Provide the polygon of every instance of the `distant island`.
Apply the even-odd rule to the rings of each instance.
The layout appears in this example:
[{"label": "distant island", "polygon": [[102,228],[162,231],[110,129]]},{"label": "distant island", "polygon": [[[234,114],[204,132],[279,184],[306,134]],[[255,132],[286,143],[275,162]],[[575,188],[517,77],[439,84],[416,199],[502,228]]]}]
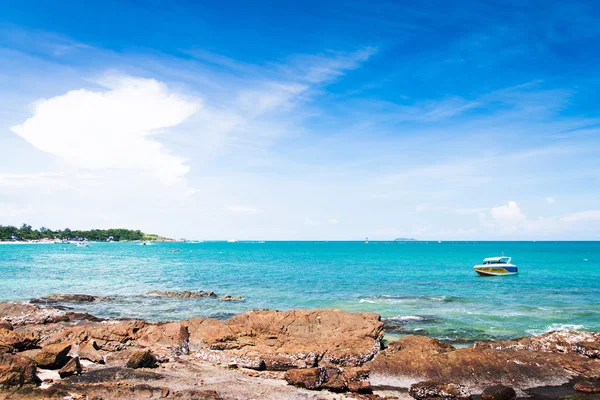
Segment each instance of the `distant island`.
[{"label": "distant island", "polygon": [[417,239],[411,238],[397,238],[393,241],[405,242],[406,241],[417,241]]},{"label": "distant island", "polygon": [[88,241],[173,241],[173,239],[166,238],[155,234],[148,234],[144,233],[139,230],[121,229],[72,230],[68,228],[61,230],[54,230],[44,227],[37,229],[32,229],[31,225],[23,224],[20,228],[0,225],[0,241],[46,241],[59,239],[63,240]]}]

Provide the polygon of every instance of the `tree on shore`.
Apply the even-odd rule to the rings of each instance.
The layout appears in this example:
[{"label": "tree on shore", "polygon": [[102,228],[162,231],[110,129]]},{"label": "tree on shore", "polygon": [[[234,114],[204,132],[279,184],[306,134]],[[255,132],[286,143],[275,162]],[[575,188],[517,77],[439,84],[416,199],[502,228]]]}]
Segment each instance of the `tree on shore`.
[{"label": "tree on shore", "polygon": [[6,226],[0,225],[0,240],[5,241],[9,241],[14,239],[21,240],[60,239],[85,239],[93,241],[105,241],[112,236],[115,241],[122,241],[145,240],[147,236],[139,230],[119,229],[113,229],[73,230],[67,228],[63,230],[54,230],[44,227],[40,228],[39,230],[33,229],[31,225],[24,224],[19,228],[12,226]]}]

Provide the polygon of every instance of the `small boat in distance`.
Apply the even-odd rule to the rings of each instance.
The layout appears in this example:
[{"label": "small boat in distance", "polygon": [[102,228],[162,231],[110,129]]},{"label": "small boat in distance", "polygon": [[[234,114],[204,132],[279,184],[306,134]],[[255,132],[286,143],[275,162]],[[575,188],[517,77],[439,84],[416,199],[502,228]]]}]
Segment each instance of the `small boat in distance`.
[{"label": "small boat in distance", "polygon": [[485,258],[482,264],[474,266],[473,268],[479,275],[484,276],[490,276],[513,275],[518,272],[518,268],[511,263],[511,257],[502,256],[500,257],[495,257]]}]

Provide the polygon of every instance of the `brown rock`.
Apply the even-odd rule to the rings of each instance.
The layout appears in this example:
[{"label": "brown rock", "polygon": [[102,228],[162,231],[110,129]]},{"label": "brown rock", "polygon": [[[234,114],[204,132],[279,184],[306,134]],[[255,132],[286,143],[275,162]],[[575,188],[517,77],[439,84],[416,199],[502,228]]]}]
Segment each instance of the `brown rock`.
[{"label": "brown rock", "polygon": [[368,382],[370,372],[367,368],[363,367],[352,367],[344,369],[343,373],[346,380],[346,385],[349,391],[353,392],[362,393],[369,393],[371,390],[371,385],[369,381]]},{"label": "brown rock", "polygon": [[0,329],[9,330],[13,331],[13,327],[11,323],[7,321],[0,320]]},{"label": "brown rock", "polygon": [[456,399],[465,400],[470,399],[471,395],[469,394],[464,386],[438,381],[424,381],[411,385],[409,392],[410,396],[418,400],[452,399]]},{"label": "brown rock", "polygon": [[568,382],[574,373],[586,377],[600,377],[600,360],[583,357],[580,352],[564,353],[548,352],[524,348],[518,349],[493,342],[482,344],[469,348],[456,349],[432,339],[407,336],[389,346],[366,365],[371,371],[371,382],[377,386],[381,381],[388,384],[394,380],[398,382],[431,380],[456,382],[466,386],[472,391],[479,391],[491,385],[502,384],[523,390],[535,386],[554,385]]},{"label": "brown rock", "polygon": [[497,350],[507,350],[505,349],[563,353],[576,353],[591,358],[600,358],[600,333],[590,332],[568,331],[555,331],[537,336],[521,338],[508,341],[495,341],[484,343],[476,343],[476,347],[483,348],[489,348]]},{"label": "brown rock", "polygon": [[228,294],[227,295],[220,297],[219,296],[219,300],[224,301],[243,301],[246,299],[240,296],[232,296]]},{"label": "brown rock", "polygon": [[36,374],[36,366],[34,362],[27,358],[16,355],[0,354],[0,388],[18,387],[29,384],[35,385],[40,383],[40,382]]},{"label": "brown rock", "polygon": [[161,291],[155,290],[147,293],[147,295],[151,295],[168,297],[183,298],[196,298],[211,297],[215,298],[218,296],[213,292],[209,291],[207,292],[201,291],[197,292],[185,291],[180,292],[168,291]]},{"label": "brown rock", "polygon": [[327,376],[325,368],[320,368],[319,367],[315,368],[293,369],[287,371],[285,374],[285,380],[290,384],[295,386],[304,388],[312,390],[316,390],[321,389],[322,385],[326,381]]},{"label": "brown rock", "polygon": [[115,299],[108,297],[100,297],[83,294],[53,294],[48,296],[37,298],[30,301],[30,303],[35,304],[43,304],[68,303],[90,302],[99,301],[109,301]]},{"label": "brown rock", "polygon": [[589,381],[585,380],[587,381],[582,381],[578,382],[574,385],[574,389],[579,392],[588,393],[600,393],[600,382],[596,381],[596,382]]},{"label": "brown rock", "polygon": [[207,360],[220,364],[234,362],[242,367],[260,369],[284,370],[292,368],[309,368],[317,365],[326,366],[357,366],[369,360],[380,350],[383,335],[382,324],[377,313],[353,313],[337,310],[305,310],[273,311],[264,310],[246,312],[224,321],[213,319],[193,319],[186,321],[190,336],[189,342],[191,351],[196,351],[198,355]]},{"label": "brown rock", "polygon": [[368,379],[368,370],[361,368],[348,368],[344,370],[332,367],[317,367],[315,368],[291,369],[285,372],[285,379],[289,384],[300,387],[313,390],[328,389],[337,392],[341,392],[350,391],[354,392],[367,393],[371,392],[370,383],[365,379]]},{"label": "brown rock", "polygon": [[0,319],[11,323],[13,326],[29,324],[43,324],[69,320],[67,316],[66,318],[65,312],[50,308],[41,308],[31,304],[10,302],[0,302]]},{"label": "brown rock", "polygon": [[80,375],[82,371],[82,368],[78,357],[74,357],[65,365],[58,371],[60,378],[63,378],[74,375]]},{"label": "brown rock", "polygon": [[482,400],[515,400],[517,396],[515,390],[510,387],[502,385],[495,385],[486,388],[481,395]]},{"label": "brown rock", "polygon": [[63,343],[58,343],[56,344],[51,344],[43,347],[41,352],[38,353],[34,358],[34,360],[39,367],[43,368],[54,369],[58,369],[62,367],[69,361],[68,354],[71,349],[71,345]]},{"label": "brown rock", "polygon": [[139,351],[133,354],[130,358],[126,365],[127,368],[137,369],[138,368],[154,368],[158,367],[158,362],[156,358],[152,353],[153,352],[146,350],[148,351]]},{"label": "brown rock", "polygon": [[99,353],[97,343],[93,340],[89,340],[91,341],[85,343],[80,346],[78,352],[79,358],[88,360],[95,363],[102,364],[105,362],[103,356]]},{"label": "brown rock", "polygon": [[24,351],[36,347],[40,340],[40,336],[39,331],[19,332],[12,330],[0,329],[0,353],[10,353]]}]

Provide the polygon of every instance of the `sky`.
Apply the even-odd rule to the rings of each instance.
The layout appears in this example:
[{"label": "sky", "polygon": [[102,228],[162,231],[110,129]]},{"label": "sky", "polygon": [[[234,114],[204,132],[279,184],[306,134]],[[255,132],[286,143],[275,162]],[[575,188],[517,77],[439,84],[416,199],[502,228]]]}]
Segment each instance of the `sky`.
[{"label": "sky", "polygon": [[133,0],[63,1],[0,0],[0,224],[44,226],[56,229],[129,228],[176,238],[259,240],[381,240],[409,237],[425,240],[600,240],[600,3],[593,1],[378,1],[226,2]]}]

